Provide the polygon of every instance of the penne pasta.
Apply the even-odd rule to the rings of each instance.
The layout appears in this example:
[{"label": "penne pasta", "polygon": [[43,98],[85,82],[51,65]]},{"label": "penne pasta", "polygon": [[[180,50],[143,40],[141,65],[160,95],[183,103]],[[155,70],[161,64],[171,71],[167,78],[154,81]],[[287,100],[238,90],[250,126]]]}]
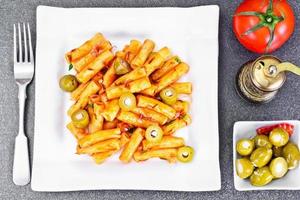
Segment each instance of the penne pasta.
[{"label": "penne pasta", "polygon": [[121,148],[120,141],[119,139],[111,139],[103,141],[94,144],[90,146],[84,147],[83,148],[79,146],[77,148],[77,154],[87,154],[91,155],[96,153],[100,153],[114,150],[118,150]]},{"label": "penne pasta", "polygon": [[104,121],[103,126],[103,130],[112,129],[117,128],[118,121],[119,120],[115,119],[112,121]]},{"label": "penne pasta", "polygon": [[121,132],[119,128],[114,128],[116,129],[100,130],[85,136],[78,141],[78,145],[81,147],[86,147],[102,141],[115,138],[120,138],[121,136]]},{"label": "penne pasta", "polygon": [[120,109],[118,102],[118,100],[117,99],[109,101],[105,106],[105,108],[101,113],[101,114],[105,119],[107,121],[113,121],[116,117]]},{"label": "penne pasta", "polygon": [[76,79],[77,78],[79,82],[83,83],[87,82],[94,76],[104,67],[112,60],[114,56],[112,52],[109,50],[105,50],[107,51],[102,52],[95,60],[88,65],[76,75]]},{"label": "penne pasta", "polygon": [[182,118],[178,118],[167,124],[163,126],[163,129],[164,135],[170,135],[177,131],[178,130],[190,124],[191,123],[191,119],[189,115],[187,114]]},{"label": "penne pasta", "polygon": [[153,98],[148,97],[140,95],[138,95],[137,98],[137,105],[138,107],[142,107],[152,109],[157,112],[162,114],[166,116],[170,119],[172,119],[175,117],[176,113],[176,112],[173,108],[168,105],[161,102]]},{"label": "penne pasta", "polygon": [[88,126],[88,129],[89,133],[93,133],[97,131],[102,129],[103,127],[103,122],[104,120],[102,116],[100,115],[96,115],[94,111],[94,108],[90,106],[89,105],[88,110],[90,122]]},{"label": "penne pasta", "polygon": [[189,102],[180,100],[177,100],[172,106],[176,111],[177,113],[186,114],[188,112],[189,108]]},{"label": "penne pasta", "polygon": [[129,92],[129,89],[127,88],[123,85],[118,86],[114,85],[110,86],[110,87],[106,89],[106,95],[109,100],[114,99],[119,97],[123,94]]},{"label": "penne pasta", "polygon": [[174,56],[164,63],[162,67],[157,70],[153,73],[151,75],[152,80],[156,81],[158,80],[167,73],[171,70],[176,66],[181,63],[181,61],[179,57],[178,56]]},{"label": "penne pasta", "polygon": [[145,77],[147,75],[146,70],[144,67],[141,67],[137,68],[124,75],[117,79],[114,83],[116,85],[120,85],[139,79]]},{"label": "penne pasta", "polygon": [[128,163],[132,159],[134,152],[135,152],[142,141],[144,137],[144,130],[140,128],[137,128],[132,135],[129,141],[120,155],[119,159],[124,163]]},{"label": "penne pasta", "polygon": [[117,77],[116,72],[115,74],[115,70],[113,66],[110,66],[106,72],[103,77],[103,81],[102,84],[103,84],[105,88],[107,88],[114,82]]},{"label": "penne pasta", "polygon": [[70,116],[76,111],[79,109],[83,109],[88,103],[89,99],[89,95],[90,96],[97,93],[99,89],[98,83],[97,85],[94,81],[91,81],[81,94],[77,102],[69,108],[68,113],[69,117]]},{"label": "penne pasta", "polygon": [[104,40],[93,48],[88,54],[81,58],[73,62],[72,63],[73,67],[75,68],[77,72],[80,72],[82,70],[89,64],[93,61],[94,61],[96,57],[104,51],[107,50],[111,50],[112,47],[110,43],[106,40]]},{"label": "penne pasta", "polygon": [[110,151],[109,151],[97,153],[92,154],[92,157],[96,164],[101,164],[108,158],[113,155],[116,151],[117,150],[112,150]]},{"label": "penne pasta", "polygon": [[124,131],[122,134],[121,132],[121,139],[120,137],[121,147],[123,147],[129,142],[130,138]]},{"label": "penne pasta", "polygon": [[77,60],[86,55],[98,44],[99,44],[105,40],[104,36],[100,33],[96,33],[94,37],[87,41],[79,47],[74,49],[69,52],[68,51],[65,55],[66,60],[68,63],[72,63],[73,61]]},{"label": "penne pasta", "polygon": [[158,149],[173,148],[177,148],[181,147],[185,145],[184,139],[180,137],[168,136],[164,136],[160,142],[159,143],[155,143],[147,141],[148,140],[143,140],[142,144],[144,152],[150,149]]},{"label": "penne pasta", "polygon": [[157,52],[150,55],[148,59],[144,65],[144,66],[146,69],[147,75],[149,75],[154,71],[163,65],[164,61],[170,56],[170,50],[166,47],[164,47]]},{"label": "penne pasta", "polygon": [[171,163],[176,162],[177,150],[178,149],[172,148],[168,149],[161,149],[149,150],[144,152],[138,151],[134,153],[134,159],[136,162],[145,161],[151,158],[158,158],[166,160],[170,162]]},{"label": "penne pasta", "polygon": [[145,40],[142,46],[137,54],[134,58],[131,63],[132,68],[136,69],[135,68],[143,66],[143,65],[150,54],[153,50],[155,46],[155,43],[152,41],[148,39],[146,40]]},{"label": "penne pasta", "polygon": [[192,92],[192,83],[188,82],[177,82],[179,83],[174,83],[170,86],[172,87],[176,90],[178,94],[191,94]]},{"label": "penne pasta", "polygon": [[74,126],[72,122],[71,122],[67,124],[67,128],[74,136],[77,140],[81,139],[82,138],[88,134],[86,133],[85,129],[78,128]]},{"label": "penne pasta", "polygon": [[85,83],[81,83],[71,94],[71,96],[72,100],[77,101],[79,98],[81,94],[85,89],[89,83],[89,82]]},{"label": "penne pasta", "polygon": [[189,68],[189,66],[188,65],[184,63],[181,63],[178,65],[173,69],[159,79],[158,82],[149,88],[145,90],[144,89],[141,93],[148,95],[153,96],[159,92],[163,89],[175,82],[183,75],[188,72]]},{"label": "penne pasta", "polygon": [[131,112],[126,111],[122,111],[118,114],[117,119],[123,122],[127,123],[136,127],[145,128],[149,127],[150,125],[154,125],[158,124],[154,122],[145,118],[143,118],[138,115]]},{"label": "penne pasta", "polygon": [[142,115],[144,119],[145,118],[150,119],[152,121],[159,123],[161,125],[165,124],[168,120],[168,119],[169,118],[164,115],[153,110],[152,109],[139,107],[135,107],[132,111],[134,113],[140,115]]},{"label": "penne pasta", "polygon": [[142,45],[140,41],[136,40],[131,40],[129,45],[126,46],[123,51],[124,51],[126,55],[125,55],[124,59],[129,63],[131,63],[131,62],[137,54],[139,51]]}]

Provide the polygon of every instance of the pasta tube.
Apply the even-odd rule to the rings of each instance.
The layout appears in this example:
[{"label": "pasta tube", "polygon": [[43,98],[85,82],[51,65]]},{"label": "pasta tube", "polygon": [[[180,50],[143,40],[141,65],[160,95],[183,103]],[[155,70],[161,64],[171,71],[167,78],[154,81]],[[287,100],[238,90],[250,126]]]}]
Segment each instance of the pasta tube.
[{"label": "pasta tube", "polygon": [[119,159],[123,162],[126,163],[130,162],[134,153],[135,152],[142,141],[144,137],[144,130],[140,128],[137,128],[132,135],[129,141],[120,155]]},{"label": "pasta tube", "polygon": [[118,120],[116,119],[110,122],[111,121],[105,121],[103,124],[103,128],[104,130],[117,128]]},{"label": "pasta tube", "polygon": [[135,107],[132,111],[133,113],[141,115],[145,118],[146,118],[159,123],[161,125],[165,124],[168,120],[168,116],[167,118],[166,116],[151,109],[147,108],[145,108]]},{"label": "pasta tube", "polygon": [[77,140],[82,138],[87,135],[87,134],[85,130],[85,129],[78,128],[74,126],[72,122],[71,122],[67,124],[67,128],[74,136]]},{"label": "pasta tube", "polygon": [[121,111],[117,117],[117,119],[121,121],[137,127],[146,128],[150,126],[151,125],[156,125],[156,123],[150,120],[143,118],[139,117],[138,115],[131,112],[125,111]]},{"label": "pasta tube", "polygon": [[113,66],[110,66],[106,72],[103,77],[103,81],[102,84],[103,84],[105,88],[107,88],[113,83],[117,76],[115,72],[115,70]]},{"label": "pasta tube", "polygon": [[126,53],[125,59],[128,63],[132,63],[131,62],[135,56],[136,56],[140,49],[142,45],[140,41],[136,40],[131,40],[129,45],[124,48],[124,52]]},{"label": "pasta tube", "polygon": [[152,41],[148,39],[146,40],[145,40],[141,48],[138,53],[134,58],[131,63],[132,68],[135,68],[143,66],[143,65],[150,54],[153,50],[155,46],[155,43]]},{"label": "pasta tube", "polygon": [[72,63],[73,61],[77,60],[82,57],[88,54],[94,47],[95,46],[100,43],[104,41],[106,41],[105,40],[104,36],[100,33],[96,33],[94,37],[87,41],[79,47],[74,49],[69,52],[68,51],[65,55],[66,60],[68,63]]},{"label": "pasta tube", "polygon": [[88,127],[89,133],[93,133],[97,131],[102,129],[103,127],[103,123],[104,119],[103,119],[102,115],[96,115],[95,111],[94,113],[94,108],[90,107],[88,107],[88,111],[90,120],[89,126]]},{"label": "pasta tube", "polygon": [[171,148],[169,149],[160,149],[150,150],[143,152],[138,151],[134,153],[134,160],[138,162],[147,160],[151,158],[158,158],[166,160],[170,162],[171,163],[176,162],[177,151],[175,148]]},{"label": "pasta tube", "polygon": [[120,97],[123,94],[127,92],[136,93],[141,91],[147,88],[151,87],[151,83],[147,76],[133,81],[127,84],[127,86],[123,85],[119,85],[119,86],[114,85],[108,88],[107,88],[106,92],[108,99],[112,99]]},{"label": "pasta tube", "polygon": [[104,130],[100,130],[88,135],[87,135],[79,140],[78,143],[80,147],[86,147],[99,142],[110,139],[116,138],[120,138],[121,136],[120,134],[121,132],[119,128],[115,128],[115,129]]},{"label": "pasta tube", "polygon": [[176,113],[176,112],[173,108],[168,105],[161,102],[153,98],[148,97],[140,95],[138,95],[137,98],[137,105],[138,107],[142,107],[152,109],[157,112],[162,114],[166,116],[170,119],[172,119],[175,117]]},{"label": "pasta tube", "polygon": [[120,145],[120,140],[118,139],[110,139],[108,140],[102,141],[94,144],[90,146],[84,147],[83,148],[79,146],[77,148],[77,154],[88,154],[93,155],[91,154],[105,152],[113,150],[119,150],[121,146]]},{"label": "pasta tube", "polygon": [[121,134],[121,139],[120,137],[121,147],[123,147],[128,143],[130,139],[128,135],[124,132],[122,133]]},{"label": "pasta tube", "polygon": [[77,101],[79,98],[81,94],[85,89],[87,86],[89,82],[85,83],[81,83],[71,94],[71,96],[72,100],[73,100]]},{"label": "pasta tube", "polygon": [[144,67],[141,67],[137,68],[124,75],[117,79],[114,83],[116,85],[120,85],[139,79],[145,77],[147,75],[146,70]]},{"label": "pasta tube", "polygon": [[105,109],[101,112],[102,116],[104,117],[106,121],[113,121],[116,117],[120,109],[118,102],[118,100],[116,99],[111,101],[110,101],[105,105]]},{"label": "pasta tube", "polygon": [[177,82],[179,83],[174,83],[170,86],[172,87],[176,90],[178,94],[191,94],[192,92],[192,83],[188,82]]},{"label": "pasta tube", "polygon": [[110,43],[106,40],[104,41],[103,41],[94,47],[88,54],[76,61],[72,62],[73,67],[75,68],[77,72],[79,72],[83,69],[89,64],[93,61],[94,61],[97,56],[101,53],[106,50],[111,50],[112,47]]},{"label": "pasta tube", "polygon": [[153,73],[151,74],[151,78],[155,81],[157,81],[158,80],[168,72],[174,68],[176,66],[181,63],[181,61],[179,57],[178,56],[174,56],[164,63],[162,67],[157,70]]},{"label": "pasta tube", "polygon": [[162,142],[156,143],[150,142],[146,140],[143,140],[142,144],[143,146],[143,150],[145,151],[151,149],[159,149],[172,148],[176,148],[181,147],[185,145],[184,139],[180,137],[168,136],[164,136],[161,141]]},{"label": "pasta tube", "polygon": [[190,124],[191,123],[191,119],[189,115],[187,113],[182,119],[178,118],[167,124],[163,126],[163,129],[164,135],[170,135],[177,131],[178,130]]},{"label": "pasta tube", "polygon": [[113,59],[114,55],[113,54],[110,50],[105,50],[107,51],[102,52],[95,60],[88,65],[81,71],[76,75],[76,79],[77,78],[79,82],[83,83],[87,82],[94,76]]},{"label": "pasta tube", "polygon": [[153,53],[153,55],[150,55],[148,59],[144,65],[146,69],[147,75],[149,75],[154,71],[163,65],[164,62],[170,55],[171,54],[169,49],[166,47],[165,47],[161,49],[156,53]]},{"label": "pasta tube", "polygon": [[177,113],[181,113],[186,114],[188,112],[190,104],[189,106],[189,102],[180,100],[179,100],[175,102],[176,103],[171,106],[176,110]]},{"label": "pasta tube", "polygon": [[92,154],[92,156],[93,160],[97,163],[95,164],[100,164],[102,163],[108,158],[113,155],[116,151],[117,150],[110,150],[112,151],[103,152]]},{"label": "pasta tube", "polygon": [[99,88],[98,84],[97,84],[93,81],[91,81],[81,94],[77,102],[69,108],[68,113],[69,117],[70,116],[76,111],[79,109],[83,109],[88,103],[89,99],[89,95],[90,96],[98,92]]}]

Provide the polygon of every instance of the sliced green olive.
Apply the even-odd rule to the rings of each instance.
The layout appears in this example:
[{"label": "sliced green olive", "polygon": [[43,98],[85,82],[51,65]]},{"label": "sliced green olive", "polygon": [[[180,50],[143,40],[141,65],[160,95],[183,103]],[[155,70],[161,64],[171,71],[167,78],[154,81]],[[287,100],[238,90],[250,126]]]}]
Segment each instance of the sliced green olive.
[{"label": "sliced green olive", "polygon": [[261,147],[272,148],[272,146],[273,146],[269,140],[268,136],[264,135],[256,135],[254,138],[254,140],[256,148]]},{"label": "sliced green olive", "polygon": [[130,93],[126,93],[122,95],[121,96],[119,100],[119,105],[122,110],[129,111],[136,107],[136,96],[135,98],[134,94]]},{"label": "sliced green olive", "polygon": [[237,152],[242,156],[247,156],[251,154],[253,150],[255,145],[254,146],[254,141],[249,139],[242,139],[238,141],[236,147]]},{"label": "sliced green olive", "polygon": [[194,149],[192,147],[188,146],[183,146],[185,147],[180,147],[177,152],[177,159],[181,162],[188,163],[186,162],[191,162],[193,158],[194,154]]},{"label": "sliced green olive", "polygon": [[256,169],[250,177],[250,183],[255,186],[262,186],[266,185],[272,181],[273,179],[273,177],[270,171],[269,167],[265,166],[266,167],[258,168]]},{"label": "sliced green olive", "polygon": [[283,157],[278,157],[274,159],[273,159],[270,164],[270,170],[274,178],[280,178],[282,177],[287,173],[288,169],[288,165],[286,161]]},{"label": "sliced green olive", "polygon": [[64,76],[60,78],[59,85],[61,89],[67,92],[71,92],[75,90],[78,86],[78,82],[75,76],[73,75],[64,75]]},{"label": "sliced green olive", "polygon": [[173,88],[171,87],[169,87],[164,89],[160,92],[160,96],[163,102],[169,105],[172,105],[176,103],[178,95],[176,90]]},{"label": "sliced green olive", "polygon": [[283,146],[287,144],[289,140],[289,136],[288,132],[281,128],[276,128],[272,130],[269,135],[269,139],[272,144],[277,147],[279,147]]},{"label": "sliced green olive", "polygon": [[82,110],[78,110],[71,115],[71,119],[75,127],[79,128],[83,128],[87,127],[87,126],[89,123],[89,116],[87,111],[80,109]]},{"label": "sliced green olive", "polygon": [[250,160],[247,158],[240,158],[242,159],[237,159],[236,162],[236,171],[238,176],[243,179],[247,178],[253,173],[254,169],[254,167]]},{"label": "sliced green olive", "polygon": [[145,135],[146,140],[153,143],[157,143],[161,141],[163,136],[163,130],[157,125],[151,125],[153,126],[149,126],[146,130]]},{"label": "sliced green olive", "polygon": [[256,149],[252,152],[252,153],[250,157],[250,161],[252,162],[255,167],[259,167],[259,168],[264,166],[268,164],[272,157],[272,149],[271,149],[264,147],[260,147]]},{"label": "sliced green olive", "polygon": [[298,146],[291,142],[290,142],[285,146],[283,147],[282,154],[286,161],[287,161],[288,167],[289,169],[293,169],[297,167],[298,167],[300,159],[300,155]]},{"label": "sliced green olive", "polygon": [[114,62],[114,66],[115,72],[117,75],[123,75],[129,72],[131,69],[128,63],[124,60],[118,57],[117,57]]}]

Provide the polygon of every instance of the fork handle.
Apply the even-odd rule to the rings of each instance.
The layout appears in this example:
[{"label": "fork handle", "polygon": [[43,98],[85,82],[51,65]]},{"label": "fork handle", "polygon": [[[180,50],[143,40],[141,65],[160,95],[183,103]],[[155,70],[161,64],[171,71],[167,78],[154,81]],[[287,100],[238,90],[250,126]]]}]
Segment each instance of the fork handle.
[{"label": "fork handle", "polygon": [[13,167],[13,182],[17,185],[23,186],[24,185],[28,184],[30,181],[30,166],[29,159],[28,146],[28,142],[27,138],[24,133],[24,111],[26,96],[26,85],[19,85],[19,96],[18,94],[19,102],[19,132],[15,140],[14,160]]}]

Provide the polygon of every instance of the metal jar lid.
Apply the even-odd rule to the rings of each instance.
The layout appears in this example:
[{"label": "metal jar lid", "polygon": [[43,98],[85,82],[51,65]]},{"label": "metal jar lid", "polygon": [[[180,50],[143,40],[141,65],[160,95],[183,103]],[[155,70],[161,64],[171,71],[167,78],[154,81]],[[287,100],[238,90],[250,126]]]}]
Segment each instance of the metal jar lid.
[{"label": "metal jar lid", "polygon": [[281,61],[277,58],[273,56],[267,55],[266,56],[262,56],[253,62],[252,66],[251,81],[252,79],[254,85],[260,89],[264,91],[270,92],[275,91],[282,87],[286,79],[286,76],[284,72],[279,73],[275,76],[274,76],[277,72],[277,65],[281,63]]}]

